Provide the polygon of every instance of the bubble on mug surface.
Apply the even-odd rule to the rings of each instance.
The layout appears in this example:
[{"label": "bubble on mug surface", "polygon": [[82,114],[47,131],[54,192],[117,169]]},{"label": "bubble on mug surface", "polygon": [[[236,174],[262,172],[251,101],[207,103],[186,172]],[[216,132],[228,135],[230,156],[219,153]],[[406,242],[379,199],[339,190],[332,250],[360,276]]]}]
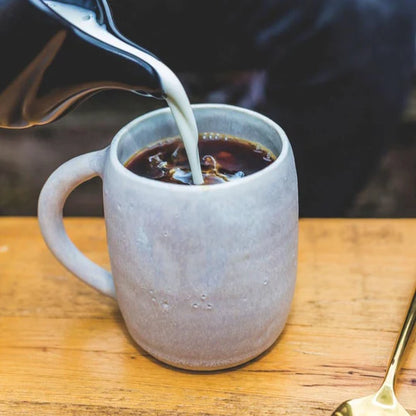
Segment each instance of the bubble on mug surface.
[{"label": "bubble on mug surface", "polygon": [[193,309],[198,309],[199,305],[197,303],[193,303],[192,306]]},{"label": "bubble on mug surface", "polygon": [[169,307],[169,303],[167,301],[163,301],[162,304],[162,308],[166,311],[168,311],[170,306]]},{"label": "bubble on mug surface", "polygon": [[136,246],[140,247],[147,246],[149,242],[148,239],[148,238],[145,233],[141,232],[143,233],[138,234],[140,235],[135,239],[135,242]]},{"label": "bubble on mug surface", "polygon": [[201,296],[201,300],[204,301],[207,299],[207,295],[206,294],[202,294]]}]

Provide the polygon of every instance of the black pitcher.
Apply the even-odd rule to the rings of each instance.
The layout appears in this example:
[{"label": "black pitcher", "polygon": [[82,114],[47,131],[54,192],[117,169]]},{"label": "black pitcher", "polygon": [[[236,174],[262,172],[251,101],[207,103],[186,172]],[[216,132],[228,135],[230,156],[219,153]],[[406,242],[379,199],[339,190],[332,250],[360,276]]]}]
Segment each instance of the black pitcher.
[{"label": "black pitcher", "polygon": [[0,72],[0,127],[9,128],[22,128],[49,123],[63,115],[82,100],[104,89],[119,89],[131,91],[140,94],[163,98],[164,94],[160,79],[154,68],[139,57],[91,35],[63,15],[56,12],[53,7],[60,4],[79,8],[87,13],[85,19],[94,18],[107,32],[144,53],[155,58],[147,51],[134,44],[119,33],[114,23],[106,0],[60,0],[52,2],[45,0],[0,0],[0,43],[1,49]]}]

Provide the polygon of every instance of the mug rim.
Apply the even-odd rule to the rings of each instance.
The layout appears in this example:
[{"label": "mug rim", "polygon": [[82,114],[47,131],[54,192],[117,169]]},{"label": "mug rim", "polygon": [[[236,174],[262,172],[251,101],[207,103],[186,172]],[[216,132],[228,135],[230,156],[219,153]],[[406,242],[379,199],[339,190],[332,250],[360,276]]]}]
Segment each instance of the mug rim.
[{"label": "mug rim", "polygon": [[218,190],[235,186],[241,186],[250,181],[257,180],[263,176],[276,169],[287,159],[290,147],[289,139],[283,129],[275,122],[269,118],[255,111],[241,107],[227,104],[203,103],[190,105],[192,109],[220,109],[237,111],[258,119],[272,127],[278,134],[282,143],[282,149],[274,162],[258,171],[237,180],[228,182],[215,184],[215,186],[185,186],[182,184],[170,183],[148,178],[135,174],[125,167],[118,157],[118,148],[125,135],[133,128],[137,125],[150,118],[166,113],[170,113],[170,108],[166,107],[151,111],[136,118],[131,121],[119,130],[114,137],[110,145],[110,151],[109,158],[113,166],[119,174],[124,175],[133,180],[144,185],[167,190],[183,190],[183,192],[211,192],[216,189]]}]

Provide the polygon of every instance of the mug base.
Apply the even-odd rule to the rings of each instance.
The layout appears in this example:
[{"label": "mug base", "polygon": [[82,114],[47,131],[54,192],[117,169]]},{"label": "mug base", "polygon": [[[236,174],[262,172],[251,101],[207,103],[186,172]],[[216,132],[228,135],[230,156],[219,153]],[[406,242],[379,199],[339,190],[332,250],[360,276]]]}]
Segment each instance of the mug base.
[{"label": "mug base", "polygon": [[230,369],[246,364],[258,358],[269,351],[279,339],[280,334],[279,332],[278,336],[261,348],[250,352],[250,353],[242,356],[225,359],[209,360],[202,360],[198,361],[194,360],[178,359],[153,351],[145,346],[141,345],[139,346],[152,356],[153,358],[162,363],[178,369],[190,371],[205,372],[209,372]]}]

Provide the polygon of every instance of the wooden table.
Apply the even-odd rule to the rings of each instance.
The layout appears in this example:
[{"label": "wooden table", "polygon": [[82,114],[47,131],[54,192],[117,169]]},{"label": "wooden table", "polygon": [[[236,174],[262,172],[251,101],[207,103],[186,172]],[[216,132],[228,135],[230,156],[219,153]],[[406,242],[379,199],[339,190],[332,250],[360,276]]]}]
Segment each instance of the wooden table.
[{"label": "wooden table", "polygon": [[[328,415],[342,400],[373,393],[381,382],[388,359],[416,282],[416,220],[301,220],[298,281],[291,313],[284,332],[270,351],[252,362],[236,369],[212,373],[195,373],[177,370],[157,362],[135,345],[127,333],[115,302],[95,292],[64,269],[49,252],[43,242],[35,218],[0,218],[0,415],[75,415],[79,416],[106,415]],[[76,244],[93,260],[108,266],[103,219],[68,219],[66,223],[68,231]],[[416,416],[416,346],[412,345],[399,378],[398,397],[410,413]]]}]

